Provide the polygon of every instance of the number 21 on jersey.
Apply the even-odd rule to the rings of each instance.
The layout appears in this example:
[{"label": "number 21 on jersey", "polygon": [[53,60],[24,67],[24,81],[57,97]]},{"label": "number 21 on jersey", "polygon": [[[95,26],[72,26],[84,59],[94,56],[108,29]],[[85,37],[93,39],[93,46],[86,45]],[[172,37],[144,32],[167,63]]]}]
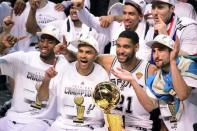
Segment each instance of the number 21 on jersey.
[{"label": "number 21 on jersey", "polygon": [[120,100],[116,108],[115,109],[120,111],[124,113],[132,113],[132,97],[130,96],[127,97],[122,94],[121,95]]}]

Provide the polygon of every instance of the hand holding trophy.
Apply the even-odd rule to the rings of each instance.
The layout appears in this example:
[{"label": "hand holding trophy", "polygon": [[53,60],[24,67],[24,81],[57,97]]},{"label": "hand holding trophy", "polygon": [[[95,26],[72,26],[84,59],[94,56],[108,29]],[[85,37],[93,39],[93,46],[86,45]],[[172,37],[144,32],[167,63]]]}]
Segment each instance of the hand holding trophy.
[{"label": "hand holding trophy", "polygon": [[110,113],[112,109],[113,108],[118,104],[120,97],[120,92],[116,85],[110,82],[102,82],[98,84],[97,84],[93,93],[93,98],[97,106],[98,106],[104,110],[105,116],[107,116],[107,119],[109,131],[122,131],[122,126],[123,124],[121,116],[114,114],[112,114]]}]

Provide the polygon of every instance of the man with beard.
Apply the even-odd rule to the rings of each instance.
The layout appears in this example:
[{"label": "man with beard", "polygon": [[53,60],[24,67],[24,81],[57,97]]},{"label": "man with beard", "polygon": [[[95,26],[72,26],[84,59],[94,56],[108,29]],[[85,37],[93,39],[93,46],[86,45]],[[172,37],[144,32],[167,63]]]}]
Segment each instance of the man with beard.
[{"label": "man with beard", "polygon": [[[172,40],[170,36],[164,35],[157,35],[153,41],[147,43],[147,45],[151,47],[153,51],[153,58],[158,69],[156,74],[147,78],[148,94],[154,101],[159,101],[159,106],[161,113],[161,117],[165,124],[168,130],[173,131],[180,131],[193,130],[193,126],[197,121],[196,115],[197,105],[196,99],[197,91],[196,86],[197,88],[197,63],[189,59],[182,57],[178,57],[179,47],[179,43]],[[144,99],[145,102],[148,99]]]},{"label": "man with beard", "polygon": [[[151,75],[155,71],[155,67],[154,66],[149,64],[147,61],[139,59],[136,57],[136,53],[139,47],[139,38],[137,34],[133,31],[126,30],[126,31],[121,32],[116,42],[116,55],[118,56],[99,56],[98,59],[99,64],[103,65],[106,70],[108,71],[110,79],[110,81],[114,83],[120,88],[121,92],[121,97],[120,101],[118,105],[115,109],[115,112],[119,113],[124,116],[123,119],[124,117],[125,130],[151,130],[152,128],[152,122],[150,119],[150,112],[155,108],[154,104],[149,102],[150,106],[142,106],[142,102],[143,102],[141,97],[139,97],[139,93],[144,92],[146,91],[144,89],[145,85],[147,76]],[[114,75],[111,71],[112,70],[117,70],[117,68],[125,69],[126,70],[130,72],[135,79],[136,80],[134,83],[130,83],[127,81],[121,79]],[[135,90],[137,85],[139,88],[140,86],[139,90]]]},{"label": "man with beard", "polygon": [[[109,55],[99,55],[97,58],[97,62],[104,67],[107,72],[108,72],[110,79],[110,81],[114,83],[120,88],[121,92],[121,98],[119,103],[117,107],[115,108],[114,113],[117,113],[124,116],[125,131],[126,130],[151,130],[152,128],[152,121],[150,120],[150,116],[149,112],[151,112],[156,106],[150,100],[148,103],[148,107],[147,105],[143,107],[142,105],[143,101],[139,94],[140,93],[145,91],[146,77],[154,73],[155,69],[156,69],[154,65],[150,65],[149,63],[144,60],[141,60],[136,57],[136,53],[139,47],[139,39],[138,34],[133,31],[127,30],[122,32],[121,32],[116,42],[116,52],[117,56]],[[136,80],[135,82],[130,84],[129,82],[121,79],[112,74],[111,70],[118,70],[115,68],[119,68],[124,69],[128,71],[133,75]],[[68,54],[68,52],[64,52],[64,54]],[[58,45],[60,50],[61,45]],[[65,49],[64,49],[64,51],[69,51]],[[139,89],[137,90],[134,89]]]},{"label": "man with beard", "polygon": [[177,35],[180,41],[180,47],[182,51],[190,55],[195,55],[197,52],[197,28],[197,23],[196,21],[189,18],[183,17],[177,17],[175,13],[174,15],[175,3],[175,1],[173,0],[152,0],[152,14],[154,22],[155,37],[156,36],[159,34],[165,34],[171,36],[171,37],[174,41],[175,40]]},{"label": "man with beard", "polygon": [[[56,110],[52,106],[52,102],[53,104],[55,98],[51,98],[48,102],[44,102],[40,101],[37,95],[39,92],[40,83],[42,83],[45,71],[50,67],[53,66],[58,69],[61,64],[67,64],[63,56],[55,56],[54,49],[55,45],[59,43],[60,39],[59,31],[56,27],[48,26],[41,31],[37,33],[39,40],[39,44],[40,52],[36,51],[26,52],[18,52],[6,55],[0,58],[0,65],[1,73],[9,76],[15,80],[14,87],[13,97],[11,107],[8,111],[5,117],[0,119],[0,131],[17,131],[21,130],[26,131],[32,130],[33,131],[45,131],[50,125],[56,117]],[[9,47],[9,39],[4,39],[1,43],[0,49],[1,53],[7,48]],[[11,42],[12,46],[14,44]]]},{"label": "man with beard", "polygon": [[[101,82],[109,80],[108,76],[105,70],[99,65],[94,62],[98,54],[99,49],[98,48],[98,43],[91,35],[87,35],[83,34],[79,39],[77,57],[77,61],[73,62],[70,67],[65,69],[65,65],[60,73],[59,71],[56,77],[56,71],[53,67],[49,68],[46,72],[45,78],[39,94],[42,100],[47,100],[52,96],[49,93],[49,85],[53,87],[55,91],[55,95],[57,98],[57,102],[58,116],[56,120],[48,131],[65,131],[69,130],[82,131],[88,131],[95,130],[99,131],[106,130],[104,126],[105,122],[104,121],[104,116],[102,110],[97,107],[94,103],[91,96],[92,92],[97,84]],[[79,107],[83,114],[82,121],[76,119],[77,116],[82,115],[77,113]],[[75,99],[83,101],[80,105],[77,105]]]},{"label": "man with beard", "polygon": [[119,22],[114,21],[106,28],[101,27],[100,24],[99,19],[90,14],[83,6],[83,1],[81,2],[72,2],[79,7],[78,9],[79,11],[78,13],[79,19],[90,27],[91,27],[97,30],[97,32],[102,33],[107,36],[108,42],[112,43],[111,44],[110,54],[116,54],[116,48],[115,50],[116,45],[116,41],[120,33],[125,30],[134,30],[138,35],[140,39],[139,40],[139,49],[136,55],[137,55],[138,58],[143,59],[149,60],[151,55],[151,49],[145,45],[145,41],[149,41],[153,39],[154,29],[147,24],[143,19],[143,12],[146,5],[145,1],[143,0],[125,0],[123,4],[123,21],[119,23]]}]

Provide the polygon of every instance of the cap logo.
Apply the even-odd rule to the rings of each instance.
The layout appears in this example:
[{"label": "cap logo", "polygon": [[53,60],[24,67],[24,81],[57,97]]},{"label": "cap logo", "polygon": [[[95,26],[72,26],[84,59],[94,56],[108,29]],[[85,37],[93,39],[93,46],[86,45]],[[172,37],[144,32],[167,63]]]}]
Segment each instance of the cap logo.
[{"label": "cap logo", "polygon": [[143,75],[141,72],[137,72],[136,75],[137,79],[140,79]]},{"label": "cap logo", "polygon": [[164,39],[168,37],[166,36],[163,37]]}]

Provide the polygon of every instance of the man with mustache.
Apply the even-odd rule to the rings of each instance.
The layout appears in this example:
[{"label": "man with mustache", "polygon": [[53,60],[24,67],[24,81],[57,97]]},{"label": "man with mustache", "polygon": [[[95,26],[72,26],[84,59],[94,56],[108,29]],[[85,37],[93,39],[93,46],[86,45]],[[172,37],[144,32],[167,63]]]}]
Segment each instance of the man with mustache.
[{"label": "man with mustache", "polygon": [[185,52],[185,54],[194,55],[197,53],[197,34],[196,36],[197,30],[197,22],[189,18],[181,17],[180,18],[176,16],[175,12],[174,14],[175,5],[175,1],[173,0],[153,0],[152,3],[152,14],[154,22],[154,24],[155,36],[159,34],[165,34],[171,36],[172,40],[176,40],[176,36],[179,38],[180,42],[180,47],[183,52]]},{"label": "man with mustache", "polygon": [[197,97],[197,91],[196,87],[197,83],[197,63],[189,59],[182,57],[178,57],[179,49],[179,42],[174,42],[170,36],[164,35],[162,34],[155,37],[153,41],[147,43],[147,45],[151,47],[153,51],[153,58],[158,69],[155,75],[151,76],[147,79],[148,93],[149,97],[154,101],[158,101],[159,106],[161,114],[161,118],[164,122],[168,130],[173,131],[180,131],[193,130],[193,127],[197,121],[197,119],[195,116],[197,108],[196,95]]}]

